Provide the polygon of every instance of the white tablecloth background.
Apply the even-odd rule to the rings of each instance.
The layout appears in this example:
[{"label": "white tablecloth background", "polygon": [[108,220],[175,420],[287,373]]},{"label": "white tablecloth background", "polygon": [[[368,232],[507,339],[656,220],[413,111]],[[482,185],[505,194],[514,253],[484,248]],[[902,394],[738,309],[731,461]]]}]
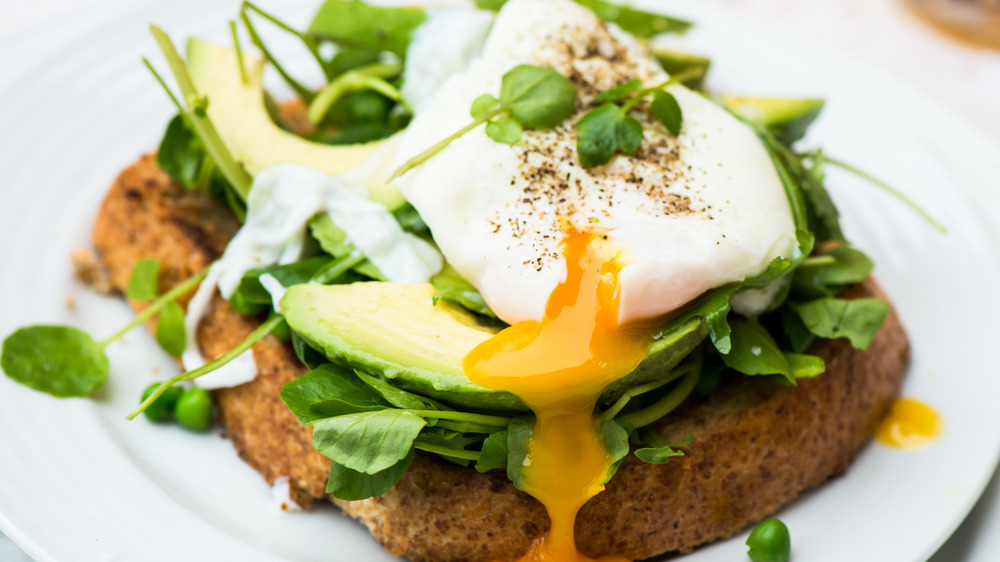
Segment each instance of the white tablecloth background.
[{"label": "white tablecloth background", "polygon": [[[930,29],[905,8],[902,0],[838,0],[823,2],[804,0],[717,0],[746,15],[748,19],[783,29],[786,35],[806,41],[825,43],[833,49],[844,51],[929,94],[966,117],[969,122],[1000,140],[1000,53],[963,44]],[[931,562],[951,562],[963,560],[987,561],[1000,560],[1000,481],[995,477],[979,504],[963,525]],[[103,0],[0,0],[0,39],[31,33],[52,19],[82,12]],[[30,562],[29,558],[0,532],[0,562]]]}]

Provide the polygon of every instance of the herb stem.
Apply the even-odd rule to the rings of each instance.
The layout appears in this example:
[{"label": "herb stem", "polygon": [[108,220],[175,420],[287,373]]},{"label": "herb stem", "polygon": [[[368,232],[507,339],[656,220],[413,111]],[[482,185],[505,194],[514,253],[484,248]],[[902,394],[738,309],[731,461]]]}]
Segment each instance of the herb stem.
[{"label": "herb stem", "polygon": [[388,181],[390,183],[404,174],[428,160],[446,147],[452,142],[486,122],[506,111],[507,107],[501,106],[494,110],[479,117],[455,133],[443,139],[424,151],[410,159],[397,169],[390,177]]},{"label": "herb stem", "polygon": [[501,429],[497,426],[468,422],[452,422],[445,420],[439,420],[436,424],[437,427],[462,433],[481,433],[486,434],[493,433]]},{"label": "herb stem", "polygon": [[679,406],[692,392],[700,376],[702,359],[699,355],[692,364],[689,370],[680,381],[676,388],[660,400],[643,409],[625,415],[620,418],[622,424],[628,424],[632,427],[637,428],[643,427],[652,423],[668,414]]},{"label": "herb stem", "polygon": [[178,112],[184,113],[184,107],[176,97],[160,74],[156,70],[151,63],[146,57],[141,57],[144,64],[158,82],[174,104],[178,110]]},{"label": "herb stem", "polygon": [[238,67],[240,72],[241,82],[245,86],[248,82],[248,78],[246,72],[242,51],[242,49],[237,30],[237,25],[235,20],[230,20],[229,25],[236,54]]},{"label": "herb stem", "polygon": [[500,429],[506,428],[510,422],[510,418],[505,417],[454,411],[428,410],[407,410],[411,413],[424,418],[443,419],[447,420],[464,421],[496,427]]},{"label": "herb stem", "polygon": [[359,265],[367,259],[362,253],[355,251],[340,259],[332,261],[314,274],[311,281],[320,284],[326,284],[336,279],[351,269]]},{"label": "herb stem", "polygon": [[250,9],[271,23],[283,30],[299,38],[318,63],[328,81],[331,77],[331,73],[319,53],[316,41],[299,31],[293,28],[273,15],[265,11],[249,1],[244,1],[242,7],[241,12]]},{"label": "herb stem", "polygon": [[669,78],[663,82],[652,87],[643,89],[638,92],[622,106],[625,113],[627,113],[632,109],[643,99],[650,94],[654,92],[699,76],[701,75],[697,69],[688,69],[669,77]]},{"label": "herb stem", "polygon": [[[936,229],[943,234],[947,234],[947,229],[914,201],[901,192],[885,182],[847,163],[837,159],[831,158],[822,153],[819,157],[821,163],[828,163],[836,167],[840,168],[861,178],[884,190],[898,199],[910,208]],[[812,157],[816,157],[815,153]]]},{"label": "herb stem", "polygon": [[691,365],[685,365],[670,371],[665,378],[631,388],[624,392],[614,404],[601,414],[600,418],[607,419],[614,419],[631,399],[661,387],[673,381],[687,373],[691,369]]},{"label": "herb stem", "polygon": [[433,444],[423,440],[418,439],[414,441],[414,448],[436,454],[449,457],[474,461],[478,461],[481,453],[462,449],[456,449]]},{"label": "herb stem", "polygon": [[399,91],[384,79],[399,75],[402,71],[402,65],[398,63],[376,63],[346,72],[332,81],[313,99],[308,108],[308,118],[314,123],[320,123],[326,116],[335,103],[345,94],[351,91],[371,89],[395,101],[401,101],[401,95]]},{"label": "herb stem", "polygon": [[169,303],[196,287],[206,276],[209,268],[206,268],[187,279],[174,287],[169,291],[151,302],[150,305],[141,311],[126,325],[121,329],[106,339],[97,344],[103,349],[112,342],[118,339],[133,328],[144,322],[163,309]]},{"label": "herb stem", "polygon": [[[314,93],[291,76],[274,57],[257,32],[245,9],[244,10],[240,12],[240,17],[248,31],[252,42],[262,53],[267,60],[273,65],[275,69],[295,92],[307,103],[311,103],[315,97]],[[244,7],[250,4],[244,3]]]},{"label": "herb stem", "polygon": [[274,330],[285,318],[280,315],[275,315],[264,322],[248,335],[241,343],[218,358],[194,370],[179,374],[161,383],[151,395],[126,417],[131,421],[142,412],[170,387],[178,382],[192,380],[216,370],[227,364],[260,341]]},{"label": "herb stem", "polygon": [[186,102],[182,112],[187,118],[206,150],[238,194],[245,200],[249,192],[251,183],[250,177],[229,151],[208,116],[204,108],[193,105],[200,99],[196,88],[187,70],[186,65],[167,34],[154,25],[150,25],[150,30],[168,63]]}]

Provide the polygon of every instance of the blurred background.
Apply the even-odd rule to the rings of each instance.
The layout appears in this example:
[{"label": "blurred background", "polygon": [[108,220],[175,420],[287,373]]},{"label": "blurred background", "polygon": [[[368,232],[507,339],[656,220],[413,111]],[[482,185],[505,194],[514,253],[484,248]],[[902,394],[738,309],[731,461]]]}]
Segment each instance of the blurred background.
[{"label": "blurred background", "polygon": [[[729,7],[752,23],[781,30],[783,35],[842,53],[859,60],[930,96],[1000,143],[1000,0],[836,0],[825,2],[802,0],[713,0]],[[995,477],[971,516],[934,558],[932,562],[950,562],[956,560],[1000,560],[1000,484]],[[48,22],[84,13],[95,4],[115,3],[134,8],[138,5],[166,0],[0,0],[0,50],[45,27]],[[0,534],[0,562],[31,562],[12,542]]]}]

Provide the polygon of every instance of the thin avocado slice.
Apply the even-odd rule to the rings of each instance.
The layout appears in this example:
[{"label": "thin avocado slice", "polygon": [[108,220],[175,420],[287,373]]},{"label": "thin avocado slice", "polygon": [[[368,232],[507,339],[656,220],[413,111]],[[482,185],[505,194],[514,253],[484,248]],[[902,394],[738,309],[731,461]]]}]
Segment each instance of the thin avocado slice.
[{"label": "thin avocado slice", "polygon": [[696,70],[693,77],[683,81],[684,85],[694,89],[701,89],[711,64],[711,59],[700,55],[655,47],[650,47],[650,51],[665,71],[672,76],[690,70]]},{"label": "thin avocado slice", "polygon": [[789,145],[803,137],[806,131],[823,109],[825,101],[821,99],[802,99],[747,97],[723,95],[719,97],[725,106],[755,124],[765,127],[772,132],[780,142]]},{"label": "thin avocado slice", "polygon": [[[227,147],[252,176],[270,166],[285,163],[300,164],[332,174],[338,174],[354,167],[380,147],[387,143],[389,139],[361,144],[332,146],[308,141],[282,129],[273,122],[267,109],[262,82],[264,60],[244,53],[242,62],[247,76],[245,83],[241,76],[236,50],[199,39],[191,39],[188,44],[188,69],[197,91],[208,99],[208,114]],[[397,189],[383,180],[369,183],[369,197],[392,210],[404,206],[405,200]]]},{"label": "thin avocado slice", "polygon": [[[490,338],[499,330],[495,325],[482,323],[480,317],[459,306],[434,297],[438,294],[432,285],[367,282],[347,285],[298,285],[290,288],[280,303],[289,326],[301,337],[333,361],[385,378],[402,388],[448,402],[457,407],[483,411],[528,412],[528,408],[511,393],[484,388],[470,381],[462,368],[463,359],[476,346]],[[662,335],[652,343],[650,355],[633,373],[609,387],[601,399],[609,403],[628,388],[654,379],[673,368],[707,336],[707,329],[701,319],[694,319]]]}]

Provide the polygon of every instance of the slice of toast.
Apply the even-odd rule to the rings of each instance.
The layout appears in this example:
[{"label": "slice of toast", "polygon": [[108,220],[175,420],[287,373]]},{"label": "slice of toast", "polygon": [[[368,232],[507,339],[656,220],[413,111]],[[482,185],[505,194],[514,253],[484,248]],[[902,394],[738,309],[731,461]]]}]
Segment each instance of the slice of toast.
[{"label": "slice of toast", "polygon": [[[646,464],[630,456],[604,491],[586,504],[578,516],[576,531],[579,548],[591,557],[614,552],[638,560],[671,551],[687,552],[698,545],[729,536],[766,517],[804,491],[844,472],[898,392],[909,360],[909,343],[897,314],[891,312],[867,352],[856,351],[844,340],[822,341],[811,351],[825,358],[828,372],[790,388],[754,378],[734,379],[705,401],[691,401],[655,426],[673,444],[694,436],[684,455],[664,465]],[[523,553],[550,525],[540,503],[515,488],[501,470],[482,474],[419,452],[403,479],[383,497],[351,502],[331,499],[347,513],[362,521],[390,553],[417,561],[485,561],[511,559]],[[115,287],[123,291],[135,262],[143,256],[160,260],[163,289],[191,275],[218,257],[238,225],[229,213],[204,193],[186,192],[156,167],[154,156],[147,155],[121,173],[108,194],[96,220],[93,239]],[[288,475],[294,501],[305,506],[324,496],[329,462],[311,447],[311,427],[300,424],[279,399],[280,387],[305,371],[288,345],[270,336],[253,348],[260,375],[250,383],[213,392],[219,414],[242,458],[259,471],[268,483]],[[215,356],[238,344],[260,321],[242,317],[217,295],[197,333],[204,355]],[[846,297],[884,296],[874,279],[849,288]]]}]

